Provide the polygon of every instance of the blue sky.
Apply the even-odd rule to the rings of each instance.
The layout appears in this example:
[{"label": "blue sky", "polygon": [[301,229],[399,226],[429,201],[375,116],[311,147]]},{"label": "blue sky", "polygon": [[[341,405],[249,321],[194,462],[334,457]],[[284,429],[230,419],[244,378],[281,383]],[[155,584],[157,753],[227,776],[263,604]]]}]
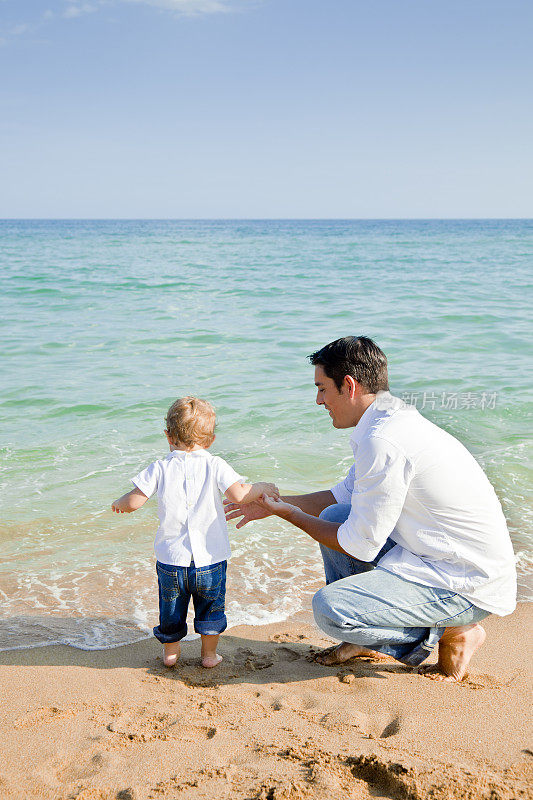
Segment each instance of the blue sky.
[{"label": "blue sky", "polygon": [[532,2],[520,0],[199,0],[0,0],[0,217],[193,218],[290,218],[533,217]]}]

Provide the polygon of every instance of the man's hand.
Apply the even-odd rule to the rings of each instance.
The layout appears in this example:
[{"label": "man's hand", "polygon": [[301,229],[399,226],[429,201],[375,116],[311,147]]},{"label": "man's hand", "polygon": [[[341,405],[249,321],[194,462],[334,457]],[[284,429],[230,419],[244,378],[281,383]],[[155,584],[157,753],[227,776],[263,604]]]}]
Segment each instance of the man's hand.
[{"label": "man's hand", "polygon": [[285,500],[276,498],[263,494],[261,500],[257,503],[270,513],[275,515],[287,521],[308,534],[314,539],[329,548],[345,553],[345,552],[338,542],[337,533],[340,523],[335,523],[324,520],[308,514],[303,511],[297,506],[289,503]]},{"label": "man's hand", "polygon": [[271,513],[261,501],[256,501],[246,504],[233,503],[228,500],[224,500],[225,512],[227,521],[232,520],[242,517],[235,527],[240,528],[254,520],[263,519],[271,515]]},{"label": "man's hand", "polygon": [[266,494],[263,494],[259,502],[259,504],[266,508],[272,514],[280,517],[288,521],[294,513],[300,511],[297,507],[282,500],[278,497],[273,497]]},{"label": "man's hand", "polygon": [[290,504],[278,498],[263,494],[260,499],[251,503],[243,504],[234,503],[224,500],[226,518],[228,521],[242,517],[235,527],[240,528],[252,521],[265,518],[271,515],[275,515],[287,520],[296,512],[299,510],[296,506]]}]

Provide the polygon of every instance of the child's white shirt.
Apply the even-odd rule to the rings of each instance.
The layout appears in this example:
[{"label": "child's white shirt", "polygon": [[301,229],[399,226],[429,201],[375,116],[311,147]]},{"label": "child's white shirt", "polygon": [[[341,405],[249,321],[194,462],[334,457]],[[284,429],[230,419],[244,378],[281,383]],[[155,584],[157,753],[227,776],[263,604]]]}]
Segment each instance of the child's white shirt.
[{"label": "child's white shirt", "polygon": [[157,491],[160,524],[155,537],[154,549],[157,560],[165,564],[188,567],[193,559],[196,567],[211,565],[229,558],[231,551],[221,496],[232,484],[245,481],[227,462],[203,449],[188,452],[179,450],[172,450],[164,459],[155,461],[132,479],[133,484],[149,497]]}]

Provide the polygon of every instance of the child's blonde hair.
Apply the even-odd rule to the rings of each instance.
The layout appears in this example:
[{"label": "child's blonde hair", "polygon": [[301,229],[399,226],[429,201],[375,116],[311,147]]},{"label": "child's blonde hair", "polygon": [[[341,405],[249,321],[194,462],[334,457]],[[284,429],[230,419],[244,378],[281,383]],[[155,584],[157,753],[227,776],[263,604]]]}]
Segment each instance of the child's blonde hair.
[{"label": "child's blonde hair", "polygon": [[173,444],[182,444],[189,448],[195,444],[205,448],[211,445],[215,437],[214,431],[216,418],[214,409],[208,401],[191,396],[176,399],[169,409],[166,416],[166,430]]}]

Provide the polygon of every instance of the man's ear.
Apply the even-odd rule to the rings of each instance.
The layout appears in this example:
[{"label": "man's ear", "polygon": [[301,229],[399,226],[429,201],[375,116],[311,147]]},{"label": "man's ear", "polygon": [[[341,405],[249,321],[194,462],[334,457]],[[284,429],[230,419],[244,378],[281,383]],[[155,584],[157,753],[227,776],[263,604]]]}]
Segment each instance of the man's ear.
[{"label": "man's ear", "polygon": [[345,375],[344,382],[348,390],[349,396],[351,400],[355,397],[359,389],[359,385],[357,381],[350,375]]}]

